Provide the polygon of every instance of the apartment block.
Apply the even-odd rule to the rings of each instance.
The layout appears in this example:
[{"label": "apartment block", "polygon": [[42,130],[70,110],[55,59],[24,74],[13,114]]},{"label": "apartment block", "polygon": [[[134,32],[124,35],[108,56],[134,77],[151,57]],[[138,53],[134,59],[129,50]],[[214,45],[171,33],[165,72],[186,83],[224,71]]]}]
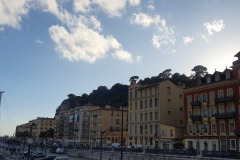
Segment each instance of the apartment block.
[{"label": "apartment block", "polygon": [[79,146],[85,146],[89,145],[89,135],[90,111],[96,109],[96,107],[91,105],[87,105],[83,106],[80,106],[72,109],[66,110],[61,110],[56,116],[55,114],[56,123],[55,132],[54,137],[55,135],[55,141],[59,141],[61,143],[66,146],[68,145]]},{"label": "apartment block", "polygon": [[39,136],[41,132],[45,132],[49,130],[50,129],[54,129],[55,125],[55,120],[54,118],[38,117],[36,118],[38,119],[31,120],[27,123],[20,125],[16,126],[16,133],[19,132],[23,132],[27,131],[28,133],[30,132],[30,128],[32,124],[36,124],[33,126],[32,127],[32,135],[34,140],[38,140],[39,138]]},{"label": "apartment block", "polygon": [[227,68],[223,72],[216,71],[212,74],[208,74],[204,77],[200,77],[196,79],[196,83],[184,90],[184,96],[185,128],[185,148],[192,148],[196,149],[200,151],[218,151],[223,150],[240,151],[240,143],[239,139],[240,135],[240,122],[239,118],[240,106],[239,102],[240,90],[240,51],[234,56],[238,58],[237,60],[233,62],[231,69]]},{"label": "apartment block", "polygon": [[140,83],[132,82],[128,89],[129,94],[128,103],[128,145],[136,147],[151,148],[155,147],[165,149],[171,149],[175,148],[178,144],[183,142],[184,134],[184,113],[183,109],[184,105],[183,100],[183,86],[180,86],[173,83],[168,79],[156,83],[147,85],[143,85]]},{"label": "apartment block", "polygon": [[[121,143],[121,139],[122,129],[123,129],[123,141],[122,139],[123,145],[126,145],[127,143],[127,108],[123,107],[118,108],[107,105],[108,106],[102,107],[98,107],[97,109],[90,111],[90,146],[93,147],[100,146],[101,140],[102,139],[103,144],[111,145],[113,143]],[[122,120],[123,122],[123,128],[122,127]]]}]

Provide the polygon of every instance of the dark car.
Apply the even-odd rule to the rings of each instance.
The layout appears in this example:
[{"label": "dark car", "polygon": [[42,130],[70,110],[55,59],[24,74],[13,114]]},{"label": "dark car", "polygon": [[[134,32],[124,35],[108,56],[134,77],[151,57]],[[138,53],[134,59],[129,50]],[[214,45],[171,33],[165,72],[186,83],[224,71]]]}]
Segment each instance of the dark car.
[{"label": "dark car", "polygon": [[42,158],[46,155],[44,153],[38,152],[40,153],[36,153],[31,156],[34,158]]},{"label": "dark car", "polygon": [[44,158],[41,158],[41,160],[53,160],[58,156],[51,155]]}]

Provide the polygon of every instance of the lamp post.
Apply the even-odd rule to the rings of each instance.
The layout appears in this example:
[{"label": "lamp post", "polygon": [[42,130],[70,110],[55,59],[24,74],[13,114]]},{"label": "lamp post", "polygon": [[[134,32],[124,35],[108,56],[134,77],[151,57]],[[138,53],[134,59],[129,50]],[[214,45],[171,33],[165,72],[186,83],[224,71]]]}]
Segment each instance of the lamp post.
[{"label": "lamp post", "polygon": [[46,132],[45,139],[45,156],[46,158],[46,153],[47,143],[47,139],[49,132]]},{"label": "lamp post", "polygon": [[32,123],[30,127],[30,129],[28,141],[28,155],[27,160],[30,160],[30,147],[33,142],[32,135],[32,127],[37,125],[34,123]]},{"label": "lamp post", "polygon": [[141,140],[142,142],[142,151],[144,151],[143,148],[143,124],[141,124],[140,128],[142,135],[141,139],[142,138]]},{"label": "lamp post", "polygon": [[100,146],[100,160],[102,160],[102,145],[103,133],[105,133],[105,131],[101,131],[100,134],[100,141],[101,139]]},{"label": "lamp post", "polygon": [[123,106],[121,111],[122,113],[122,117],[121,130],[121,160],[123,160]]}]

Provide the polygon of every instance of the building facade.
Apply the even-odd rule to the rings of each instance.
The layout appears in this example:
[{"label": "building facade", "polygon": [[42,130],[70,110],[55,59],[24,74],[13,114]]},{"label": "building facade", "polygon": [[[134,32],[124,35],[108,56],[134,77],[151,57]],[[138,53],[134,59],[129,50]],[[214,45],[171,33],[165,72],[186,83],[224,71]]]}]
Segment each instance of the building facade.
[{"label": "building facade", "polygon": [[[123,107],[117,108],[109,106],[104,106],[106,107],[98,107],[97,109],[90,111],[90,131],[89,135],[90,139],[90,146],[93,147],[100,146],[101,138],[104,145],[111,145],[114,143],[121,143],[121,139],[122,129],[123,129],[123,146],[127,144],[126,140],[127,138],[127,108]],[[122,119],[123,121],[123,128],[122,127]]]},{"label": "building facade", "polygon": [[157,83],[147,85],[143,85],[135,81],[130,83],[132,84],[129,87],[128,110],[128,136],[129,140],[128,141],[130,146],[147,148],[151,148],[156,147],[166,149],[171,149],[175,148],[176,144],[182,143],[183,138],[184,134],[184,126],[183,95],[183,87],[176,85],[169,80],[164,80]]},{"label": "building facade", "polygon": [[96,107],[91,105],[84,105],[86,106],[82,106],[67,110],[60,111],[55,117],[56,121],[56,125],[55,130],[54,139],[65,146],[69,145],[78,146],[85,146],[89,145],[89,133],[90,111],[96,109]]},{"label": "building facade", "polygon": [[36,118],[38,119],[31,120],[27,123],[20,125],[16,126],[16,133],[19,132],[23,132],[27,131],[29,134],[31,126],[33,123],[34,125],[32,127],[32,136],[35,141],[39,141],[39,136],[41,132],[45,132],[49,130],[50,129],[54,129],[55,127],[55,120],[54,118],[38,117]]},{"label": "building facade", "polygon": [[234,56],[239,59],[233,62],[232,69],[226,69],[222,72],[215,71],[213,74],[208,74],[204,77],[200,77],[196,79],[196,83],[191,86],[184,91],[184,95],[185,127],[185,147],[187,148],[191,147],[200,151],[207,150],[212,151],[229,150],[236,151],[240,151],[240,144],[239,140],[240,132],[239,108],[240,77],[240,52]]}]

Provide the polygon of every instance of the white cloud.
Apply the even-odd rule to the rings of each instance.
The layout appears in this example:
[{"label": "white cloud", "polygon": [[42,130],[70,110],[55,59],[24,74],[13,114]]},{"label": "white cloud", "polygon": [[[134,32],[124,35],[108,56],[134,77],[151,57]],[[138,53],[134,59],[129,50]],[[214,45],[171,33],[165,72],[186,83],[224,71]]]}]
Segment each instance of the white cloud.
[{"label": "white cloud", "polygon": [[26,14],[28,13],[27,2],[29,1],[25,0],[1,0],[0,3],[0,25],[5,25],[9,26],[13,28],[20,29],[20,23],[22,20],[22,16],[28,15]]},{"label": "white cloud", "polygon": [[38,39],[36,41],[37,44],[43,44],[43,41],[42,41]]},{"label": "white cloud", "polygon": [[131,63],[133,62],[132,56],[129,52],[122,50],[124,49],[118,49],[120,50],[116,50],[113,54],[113,57],[118,59],[121,60]]},{"label": "white cloud", "polygon": [[223,21],[224,20],[219,19],[221,20],[216,21],[218,20],[214,20],[212,23],[208,22],[204,23],[205,28],[208,30],[208,34],[211,35],[212,35],[216,32],[220,32],[223,28],[224,30],[225,25]]},{"label": "white cloud", "polygon": [[74,0],[74,8],[75,12],[81,12],[85,13],[90,11],[92,10],[91,7],[93,5],[98,6],[103,12],[107,14],[111,17],[121,17],[121,12],[126,6],[126,1],[124,0]]},{"label": "white cloud", "polygon": [[[131,54],[124,50],[120,43],[111,35],[107,36],[101,35],[98,30],[94,29],[94,26],[92,26],[94,20],[90,18],[90,20],[83,16],[77,17],[66,12],[60,16],[62,21],[67,24],[68,28],[67,30],[65,27],[56,25],[49,28],[49,32],[52,39],[55,43],[56,47],[56,51],[58,52],[60,56],[67,59],[71,61],[85,61],[89,63],[93,63],[97,60],[104,57],[111,52],[113,53],[113,57],[126,62],[132,62],[132,58]],[[101,26],[100,24],[96,26]]]},{"label": "white cloud", "polygon": [[0,32],[3,32],[4,31],[4,27],[0,27]]},{"label": "white cloud", "polygon": [[136,58],[136,62],[139,63],[142,61],[142,56],[137,56]]},{"label": "white cloud", "polygon": [[152,26],[154,27],[156,32],[154,34],[151,41],[152,41],[153,46],[156,48],[160,48],[163,46],[176,43],[175,42],[174,31],[172,27],[167,25],[165,19],[161,18],[161,16],[159,15],[150,16],[145,13],[141,13],[141,12],[139,13],[134,13],[131,20],[130,19],[131,24],[134,24],[142,26],[147,28],[148,27]]},{"label": "white cloud", "polygon": [[155,10],[155,6],[151,4],[149,4],[147,8],[150,10]]},{"label": "white cloud", "polygon": [[186,36],[183,36],[183,43],[186,44],[192,43],[194,39],[193,37],[188,36],[184,37]]},{"label": "white cloud", "polygon": [[81,12],[86,13],[90,11],[90,9],[91,1],[89,0],[74,0],[73,4],[75,12]]},{"label": "white cloud", "polygon": [[56,16],[58,16],[59,13],[58,4],[56,0],[31,0],[31,7],[34,9],[39,9],[44,11],[45,12],[51,13],[55,15]]},{"label": "white cloud", "polygon": [[129,4],[132,6],[135,6],[140,5],[141,1],[142,0],[129,0]]},{"label": "white cloud", "polygon": [[135,13],[132,15],[132,19],[130,20],[131,24],[135,24],[140,25],[144,27],[147,27],[153,24],[154,22],[154,18],[150,16],[146,15],[148,14],[142,13]]}]

